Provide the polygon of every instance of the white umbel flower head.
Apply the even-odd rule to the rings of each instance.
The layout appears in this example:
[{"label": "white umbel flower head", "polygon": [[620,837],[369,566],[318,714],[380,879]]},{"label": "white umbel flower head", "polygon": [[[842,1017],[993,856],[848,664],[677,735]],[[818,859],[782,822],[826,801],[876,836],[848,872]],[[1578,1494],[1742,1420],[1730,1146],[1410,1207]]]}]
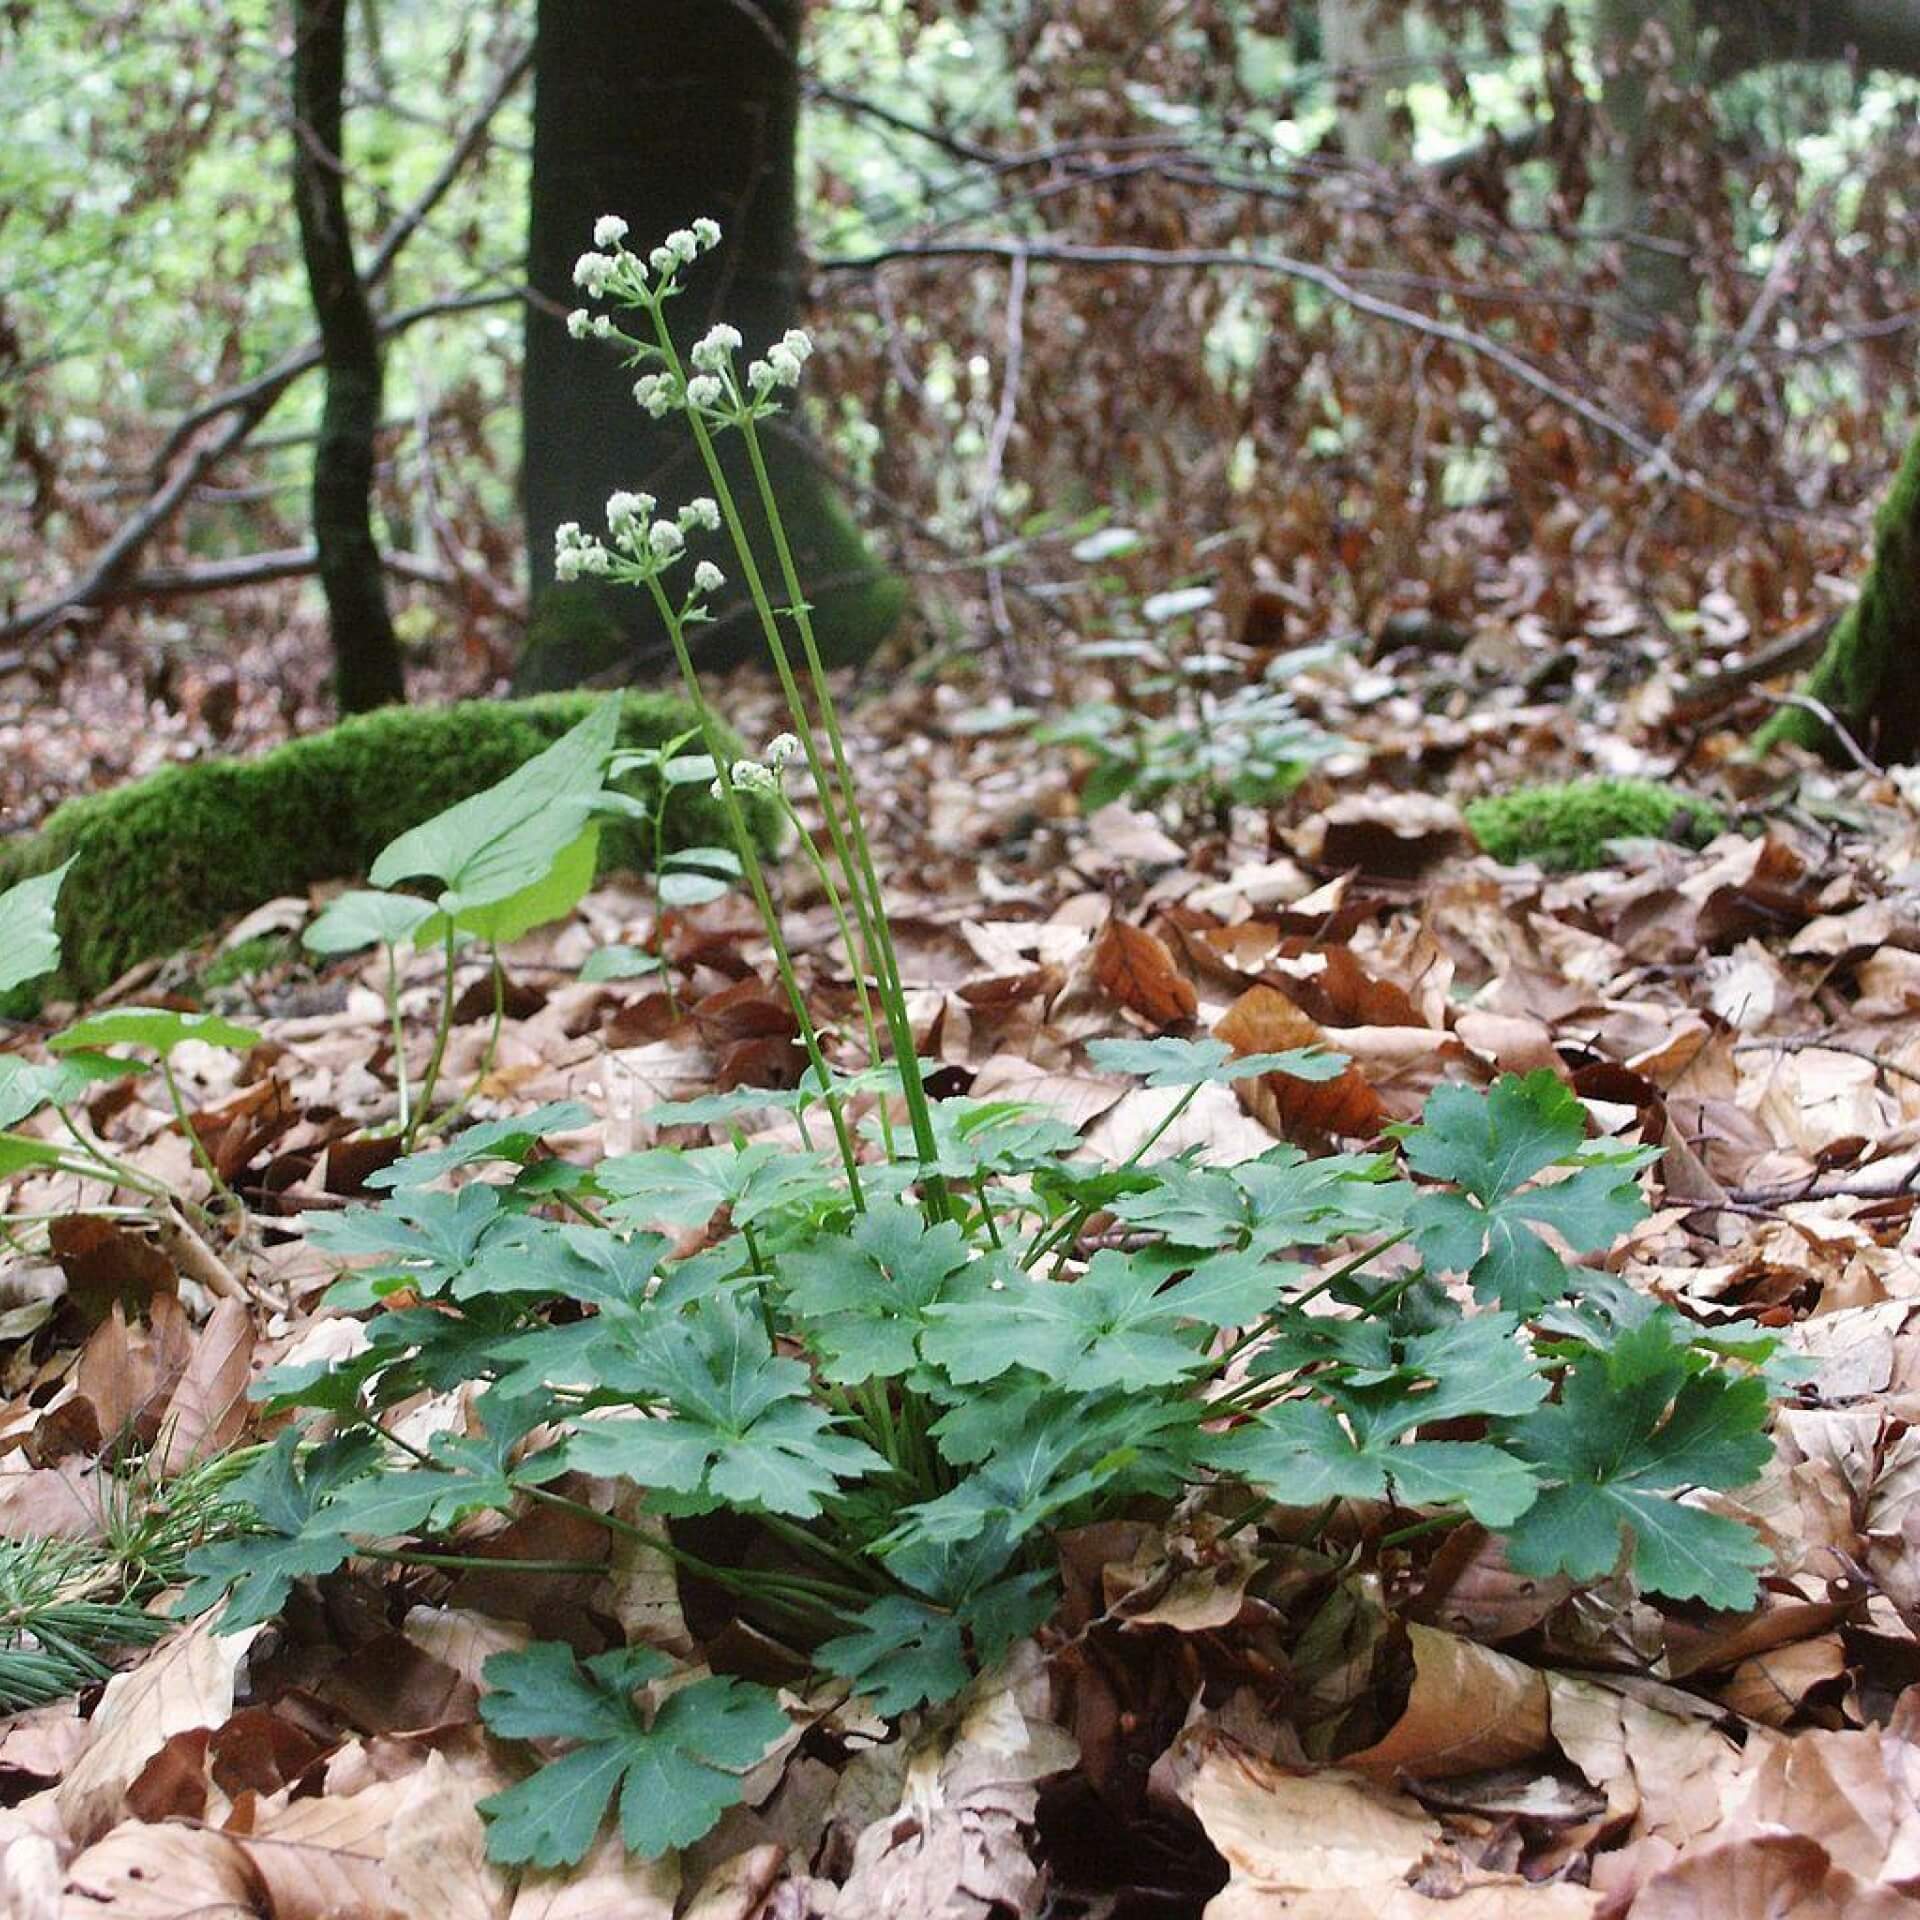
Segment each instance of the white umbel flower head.
[{"label": "white umbel flower head", "polygon": [[668,233],[664,245],[666,250],[679,264],[690,264],[697,258],[700,248],[696,233],[683,227]]},{"label": "white umbel flower head", "polygon": [[718,246],[722,236],[718,223],[709,217],[701,217],[692,221],[691,232],[699,248],[703,251],[710,251]]},{"label": "white umbel flower head", "polygon": [[704,372],[717,373],[727,365],[730,355],[743,345],[743,337],[737,329],[725,322],[713,327],[692,349],[689,357],[694,366]]},{"label": "white umbel flower head", "polygon": [[611,571],[612,555],[601,543],[585,535],[577,522],[569,522],[557,527],[555,537],[555,574],[560,581],[572,581],[584,575],[605,575]]},{"label": "white umbel flower head", "polygon": [[716,408],[726,396],[722,381],[713,373],[701,373],[693,376],[687,383],[687,398],[693,405],[704,408]]},{"label": "white umbel flower head", "polygon": [[725,577],[720,568],[711,560],[702,560],[696,566],[693,576],[693,583],[696,590],[703,594],[711,594],[720,590],[725,584]]},{"label": "white umbel flower head", "polygon": [[801,744],[795,735],[790,732],[784,732],[775,736],[768,744],[765,750],[765,762],[777,772],[800,756],[802,751]]},{"label": "white umbel flower head", "polygon": [[721,525],[720,509],[711,497],[700,496],[689,501],[679,510],[678,521],[683,533],[697,528],[710,532],[717,532]]},{"label": "white umbel flower head", "polygon": [[654,497],[642,492],[618,491],[609,497],[606,506],[606,515],[610,531],[619,536],[638,532],[640,524],[652,514],[656,504]]},{"label": "white umbel flower head", "polygon": [[674,559],[684,550],[685,540],[678,526],[671,521],[662,519],[654,522],[647,531],[647,544],[654,557],[662,562]]},{"label": "white umbel flower head", "polygon": [[797,387],[802,377],[802,360],[783,342],[777,342],[768,349],[766,363],[770,370],[772,384],[787,387]]},{"label": "white umbel flower head", "polygon": [[629,230],[628,221],[614,214],[605,214],[597,220],[593,229],[594,247],[603,249],[615,247],[625,237]]},{"label": "white umbel flower head", "polygon": [[777,789],[778,783],[776,776],[769,768],[756,761],[743,759],[735,762],[730,769],[731,781],[735,788],[740,791],[771,793]]},{"label": "white umbel flower head", "polygon": [[784,334],[778,346],[803,364],[811,357],[814,349],[810,335],[803,329],[797,327],[788,329]]},{"label": "white umbel flower head", "polygon": [[570,337],[576,340],[582,340],[588,337],[593,324],[593,316],[584,308],[577,308],[567,315],[566,325]]},{"label": "white umbel flower head", "polygon": [[641,376],[636,382],[633,389],[634,400],[654,419],[664,418],[680,402],[677,384],[670,375],[652,373]]},{"label": "white umbel flower head", "polygon": [[664,245],[658,245],[651,250],[648,257],[650,268],[663,280],[671,278],[680,264],[676,255]]},{"label": "white umbel flower head", "polygon": [[596,252],[583,253],[576,262],[573,272],[573,282],[591,296],[598,297],[605,292],[615,272],[616,263],[610,256]]}]

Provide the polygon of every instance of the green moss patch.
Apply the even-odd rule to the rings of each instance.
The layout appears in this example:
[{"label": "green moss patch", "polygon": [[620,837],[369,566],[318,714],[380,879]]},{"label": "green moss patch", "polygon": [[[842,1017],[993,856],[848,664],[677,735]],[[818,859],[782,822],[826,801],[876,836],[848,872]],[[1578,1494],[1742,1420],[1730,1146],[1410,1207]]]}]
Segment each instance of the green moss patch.
[{"label": "green moss patch", "polygon": [[[318,882],[363,874],[387,841],[452,804],[496,782],[580,721],[602,695],[581,693],[430,709],[384,708],[246,761],[211,760],[168,769],[122,788],[69,801],[35,834],[0,847],[0,888],[74,858],[59,904],[64,990],[83,995],[97,991],[138,961],[192,944],[233,916]],[[628,693],[622,697],[620,743],[629,748],[657,745],[695,724],[686,702],[665,695]],[[726,842],[720,809],[701,786],[675,788],[664,832],[670,846]],[[603,831],[601,866],[647,868],[652,858],[645,824],[614,818]],[[762,817],[769,845],[778,837],[769,817]]]},{"label": "green moss patch", "polygon": [[1609,864],[1609,842],[1633,838],[1660,838],[1701,846],[1724,828],[1724,816],[1708,802],[1692,795],[1641,780],[1602,778],[1520,788],[1508,794],[1480,799],[1465,807],[1466,822],[1481,848],[1503,864],[1533,863],[1555,871],[1580,871]]}]

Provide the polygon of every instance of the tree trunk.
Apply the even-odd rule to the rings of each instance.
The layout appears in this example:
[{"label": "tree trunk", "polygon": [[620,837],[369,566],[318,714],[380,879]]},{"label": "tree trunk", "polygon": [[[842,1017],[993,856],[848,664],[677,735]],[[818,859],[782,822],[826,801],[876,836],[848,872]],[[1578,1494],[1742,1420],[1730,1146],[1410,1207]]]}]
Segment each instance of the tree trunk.
[{"label": "tree trunk", "polygon": [[348,0],[295,0],[293,66],[294,194],[307,278],[321,340],[325,395],[314,460],[311,504],[319,574],[327,602],[338,699],[343,712],[363,711],[404,698],[404,680],[371,519],[375,440],[381,410],[382,370],[377,331],[366,292],[356,268],[343,191],[343,94]]},{"label": "tree trunk", "polygon": [[1406,0],[1320,0],[1321,56],[1334,75],[1343,150],[1350,159],[1374,165],[1390,164],[1408,157],[1407,127],[1399,109],[1408,47]]},{"label": "tree trunk", "polygon": [[[630,221],[629,245],[642,253],[701,214],[719,220],[724,243],[689,273],[672,318],[683,348],[719,318],[739,327],[750,355],[793,324],[801,280],[795,206],[801,0],[648,0],[539,0],[528,275],[532,288],[563,312],[581,302],[570,277],[597,215],[615,212]],[[524,690],[666,666],[667,648],[648,595],[552,585],[554,529],[569,520],[593,527],[615,489],[645,489],[670,506],[710,490],[683,420],[652,421],[630,397],[634,376],[604,344],[571,341],[559,316],[535,304],[528,307],[523,403],[523,502],[537,612],[518,680]],[[863,657],[899,619],[901,585],[877,566],[830,484],[785,435],[766,434],[765,444],[823,650],[841,661]],[[761,657],[752,611],[736,601],[699,635],[703,661]],[[740,459],[735,490],[751,499],[751,477]],[[737,436],[721,440],[737,456]]]},{"label": "tree trunk", "polygon": [[1594,20],[1605,113],[1614,137],[1602,160],[1600,204],[1605,225],[1617,235],[1623,261],[1623,286],[1630,304],[1645,313],[1692,322],[1699,308],[1699,283],[1688,256],[1685,212],[1661,196],[1659,175],[1671,117],[1662,107],[1668,89],[1689,89],[1697,79],[1698,39],[1693,0],[1599,0]]},{"label": "tree trunk", "polygon": [[[1885,764],[1920,760],[1920,433],[1916,435],[1877,518],[1873,561],[1857,603],[1848,610],[1803,688],[1806,695],[1827,707],[1869,753]],[[1837,757],[1841,748],[1820,716],[1801,707],[1784,708],[1763,730],[1756,743],[1761,749],[1791,741]]]}]

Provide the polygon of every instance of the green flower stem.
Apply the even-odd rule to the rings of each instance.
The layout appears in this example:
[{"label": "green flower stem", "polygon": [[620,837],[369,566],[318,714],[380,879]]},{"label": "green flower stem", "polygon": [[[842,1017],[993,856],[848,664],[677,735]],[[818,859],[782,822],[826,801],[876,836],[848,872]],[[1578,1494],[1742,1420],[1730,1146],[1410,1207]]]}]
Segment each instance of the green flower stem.
[{"label": "green flower stem", "polygon": [[1004,1250],[1004,1245],[989,1197],[986,1175],[982,1172],[976,1176],[973,1184],[975,1193],[980,1203],[982,1217],[990,1243],[995,1250]]},{"label": "green flower stem", "polygon": [[[818,793],[829,836],[849,888],[871,968],[879,984],[901,1072],[919,1158],[928,1163],[937,1157],[935,1139],[885,915],[870,856],[863,869],[854,862],[834,784],[829,782],[810,715],[794,675],[773,608],[738,507],[704,419],[690,406],[686,416],[722,511]],[[665,364],[684,392],[686,374],[658,299],[647,307]],[[769,484],[762,487],[762,497],[785,568],[791,566],[783,525]],[[931,1174],[927,1181],[929,1208],[941,1219],[951,1213],[944,1180]],[[842,750],[835,755],[845,803],[857,827],[859,813]],[[794,614],[810,651],[818,658],[796,589]],[[823,705],[830,741],[839,741],[830,698]],[[749,447],[759,459],[749,429]],[[824,673],[816,684],[824,690]]]},{"label": "green flower stem", "polygon": [[849,1574],[857,1581],[878,1587],[875,1578],[877,1570],[873,1563],[815,1534],[804,1526],[783,1516],[763,1513],[757,1517],[769,1531],[798,1550],[811,1554]]},{"label": "green flower stem", "polygon": [[243,1204],[222,1176],[192,1123],[182,1094],[168,1058],[163,1054],[158,1061],[160,1074],[176,1119],[187,1139],[194,1158],[209,1181],[214,1194],[233,1210],[244,1212]]},{"label": "green flower stem", "polygon": [[494,1065],[503,1028],[505,977],[496,945],[491,948],[492,976],[492,1009],[489,1036],[471,1086],[434,1122],[434,1132],[444,1132],[473,1104]]},{"label": "green flower stem", "polygon": [[[870,1063],[877,1068],[884,1058],[866,979],[867,968],[848,919],[840,888],[785,792],[784,786],[775,788],[784,813],[808,859],[830,905],[849,964],[868,1045]],[[883,1090],[878,1106],[884,1149],[890,1162],[898,1158],[889,1106]]]},{"label": "green flower stem", "polygon": [[839,1097],[831,1091],[832,1079],[811,1014],[797,979],[756,848],[741,811],[724,752],[688,650],[683,620],[654,575],[646,581],[668,633],[686,690],[699,717],[709,756],[714,761],[723,809],[773,953],[776,968],[799,1025],[803,1045],[823,1089],[856,1210],[865,1211],[856,1152]]},{"label": "green flower stem", "polygon": [[401,1137],[403,1154],[411,1151],[422,1124],[429,1117],[432,1095],[436,1086],[450,1036],[455,998],[456,928],[449,917],[445,939],[441,1004],[432,1049],[422,1082],[417,1107]]},{"label": "green flower stem", "polygon": [[387,963],[385,997],[391,1032],[398,1107],[398,1125],[404,1137],[411,1123],[411,1096],[406,1061],[404,1026],[400,1002],[400,978],[397,954],[392,943],[383,943]]},{"label": "green flower stem", "polygon": [[1451,1530],[1469,1519],[1469,1514],[1463,1510],[1450,1510],[1430,1515],[1420,1521],[1382,1536],[1379,1545],[1384,1548],[1399,1546],[1435,1532]]},{"label": "green flower stem", "polygon": [[[863,884],[871,904],[870,923],[863,921],[887,1013],[920,1159],[925,1163],[937,1159],[937,1147],[885,905],[832,696],[811,623],[810,613],[751,413],[742,417],[741,429],[808,668],[846,810],[846,825],[854,860],[849,862],[847,845],[836,838],[836,851],[858,904]],[[927,1188],[941,1218],[950,1214],[943,1177],[928,1176]],[[802,736],[818,784],[821,774],[817,753],[807,735]],[[762,607],[763,627],[778,633],[771,607]],[[833,810],[824,807],[831,831]]]},{"label": "green flower stem", "polygon": [[398,1565],[413,1565],[463,1571],[476,1571],[586,1575],[600,1574],[606,1571],[604,1563],[556,1559],[516,1559],[440,1553],[413,1549],[389,1549],[355,1545],[353,1552],[357,1558]]}]

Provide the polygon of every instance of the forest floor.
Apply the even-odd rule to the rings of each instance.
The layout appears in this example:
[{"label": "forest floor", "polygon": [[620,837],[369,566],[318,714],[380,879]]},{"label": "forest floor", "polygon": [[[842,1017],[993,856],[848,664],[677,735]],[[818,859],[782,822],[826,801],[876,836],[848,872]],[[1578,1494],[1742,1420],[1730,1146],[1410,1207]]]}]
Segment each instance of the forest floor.
[{"label": "forest floor", "polygon": [[[634,1863],[604,1844],[566,1894],[488,1865],[475,1805],[503,1776],[475,1712],[479,1662],[497,1648],[613,1617],[690,1647],[725,1630],[590,1527],[563,1542],[510,1529],[492,1550],[604,1561],[604,1573],[523,1580],[359,1562],[258,1638],[180,1630],[101,1688],[0,1721],[0,1879],[16,1915],[431,1913],[466,1920],[551,1916],[1180,1915],[1552,1920],[1570,1916],[1920,1915],[1920,1435],[1920,788],[1881,774],[1740,762],[1743,712],[1690,719],[1649,637],[1596,602],[1587,639],[1567,647],[1506,627],[1451,650],[1338,661],[1294,677],[1303,708],[1351,744],[1284,803],[1179,829],[1126,802],[1086,810],[1073,753],[1036,745],[982,686],[907,685],[853,707],[852,747],[915,1014],[941,1092],[1020,1100],[1072,1122],[1090,1155],[1122,1160],[1164,1116],[1169,1096],[1085,1065],[1089,1038],[1212,1029],[1231,1005],[1260,1010],[1264,1045],[1330,1044],[1353,1061],[1337,1100],[1210,1087],[1161,1145],[1233,1162],[1274,1145],[1366,1141],[1444,1082],[1549,1068],[1571,1083],[1597,1132],[1656,1143],[1648,1217],[1606,1264],[1707,1327],[1765,1327],[1806,1362],[1761,1481],[1714,1504],[1755,1524],[1774,1556],[1758,1609],[1734,1616],[1648,1599],[1627,1582],[1522,1581],[1476,1525],[1395,1542],[1388,1510],[1347,1502],[1318,1541],[1259,1563],[1168,1523],[1120,1522],[1062,1538],[1066,1608],[941,1746],[919,1748],[844,1716],[839,1742],[775,1756],[747,1804],[676,1861]],[[13,1211],[55,1220],[52,1250],[1,1281],[0,1533],[100,1541],[113,1530],[101,1436],[169,1433],[151,1485],[261,1431],[245,1387],[265,1366],[328,1352],[327,1264],[302,1222],[352,1202],[383,1158],[364,1130],[394,1112],[392,1045],[374,961],[316,968],[251,943],[298,931],[314,902],[271,902],[226,938],[266,964],[200,997],[265,1035],[249,1054],[188,1047],[178,1062],[199,1137],[248,1210],[231,1242],[183,1259],[63,1174],[16,1180]],[[579,1158],[650,1145],[654,1102],[792,1077],[796,1049],[753,914],[733,897],[657,920],[645,886],[619,882],[509,953],[509,1017],[493,1054],[479,969],[455,1025],[448,1072],[482,1119],[579,1098],[600,1121],[555,1146]],[[1601,870],[1557,876],[1493,863],[1462,828],[1460,796],[1593,770],[1651,776],[1717,799],[1733,824],[1704,848],[1639,841]],[[142,735],[143,688],[103,669],[7,777],[22,814],[50,789],[201,744],[197,693]],[[156,1082],[112,1086],[89,1116],[120,1156],[191,1196],[207,1188]],[[790,942],[822,1025],[852,1043],[852,998],[830,917],[800,862],[780,873]],[[583,983],[585,955],[607,944],[658,945],[674,978]],[[150,967],[116,991],[142,1004],[195,992],[210,955]],[[756,743],[779,724],[764,686],[737,679],[719,703]],[[424,1051],[434,992],[423,968],[405,991],[410,1045]],[[268,704],[243,701],[223,731],[245,741],[274,730]]]}]

